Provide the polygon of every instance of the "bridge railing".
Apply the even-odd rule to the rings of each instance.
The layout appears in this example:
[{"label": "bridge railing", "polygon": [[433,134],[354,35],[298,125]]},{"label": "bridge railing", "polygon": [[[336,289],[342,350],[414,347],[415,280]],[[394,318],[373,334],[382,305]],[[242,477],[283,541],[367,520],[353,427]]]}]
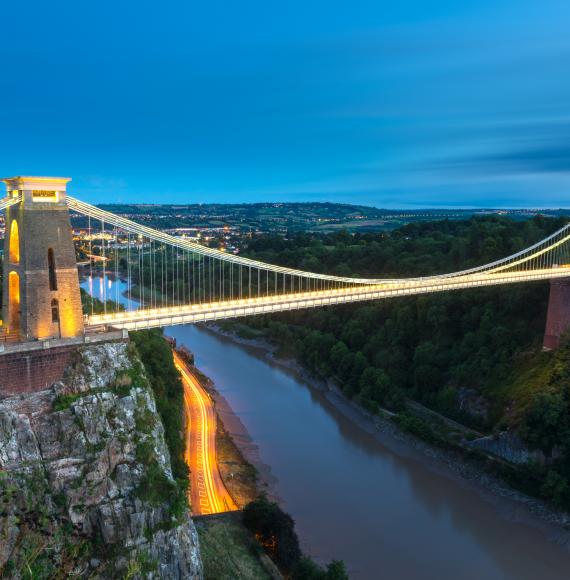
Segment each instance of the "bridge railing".
[{"label": "bridge railing", "polygon": [[21,194],[16,195],[18,196],[8,196],[0,199],[0,211],[2,211],[13,205],[18,204],[21,200]]}]

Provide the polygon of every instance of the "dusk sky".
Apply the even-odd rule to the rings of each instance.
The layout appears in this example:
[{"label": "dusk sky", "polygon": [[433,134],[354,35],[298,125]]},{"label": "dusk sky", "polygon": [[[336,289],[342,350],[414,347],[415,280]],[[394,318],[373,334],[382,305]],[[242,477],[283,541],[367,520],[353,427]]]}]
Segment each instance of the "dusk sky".
[{"label": "dusk sky", "polygon": [[169,202],[336,201],[388,207],[463,206],[494,207],[569,207],[570,202],[570,5],[569,0],[440,0],[391,1],[369,0],[206,1],[7,2],[2,5],[3,40],[1,48],[0,113],[2,136],[0,174],[72,176],[71,192],[89,202]]}]

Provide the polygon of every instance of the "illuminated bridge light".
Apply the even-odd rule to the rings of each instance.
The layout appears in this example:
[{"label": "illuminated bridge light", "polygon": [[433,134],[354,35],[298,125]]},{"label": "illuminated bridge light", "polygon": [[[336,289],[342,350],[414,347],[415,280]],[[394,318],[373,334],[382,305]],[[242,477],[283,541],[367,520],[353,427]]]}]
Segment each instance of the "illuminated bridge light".
[{"label": "illuminated bridge light", "polygon": [[[144,226],[124,217],[103,210],[66,195],[65,200],[69,209],[89,219],[89,226],[83,234],[85,254],[89,256],[89,288],[93,286],[93,273],[101,271],[98,290],[103,306],[103,313],[94,313],[93,306],[86,318],[88,328],[107,326],[123,328],[144,328],[314,307],[432,293],[486,286],[527,282],[568,277],[570,265],[570,224],[532,246],[505,258],[473,268],[438,275],[397,279],[384,279],[343,277],[304,271],[245,258],[233,253],[204,246],[186,237],[176,236]],[[118,285],[111,282],[126,277],[126,296],[129,306],[137,302],[139,307],[125,311],[117,311],[109,306],[108,301],[121,302]],[[21,200],[21,195],[0,199],[0,209],[8,208]],[[18,240],[18,224],[13,220],[14,231],[10,233],[11,239]],[[61,324],[74,332],[62,310]],[[16,265],[19,258],[15,249],[11,261]]]}]

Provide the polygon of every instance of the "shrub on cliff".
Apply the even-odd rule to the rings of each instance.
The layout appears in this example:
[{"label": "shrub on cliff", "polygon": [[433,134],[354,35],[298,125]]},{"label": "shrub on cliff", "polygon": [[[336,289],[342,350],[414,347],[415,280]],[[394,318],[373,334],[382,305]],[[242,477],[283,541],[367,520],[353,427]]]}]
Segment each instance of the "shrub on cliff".
[{"label": "shrub on cliff", "polygon": [[164,426],[166,442],[170,451],[173,474],[176,480],[188,481],[188,470],[183,457],[184,452],[183,427],[183,391],[179,373],[174,365],[172,353],[170,347],[164,339],[162,330],[146,330],[131,333],[130,338],[135,345],[143,363],[156,399],[157,409],[160,415]]}]

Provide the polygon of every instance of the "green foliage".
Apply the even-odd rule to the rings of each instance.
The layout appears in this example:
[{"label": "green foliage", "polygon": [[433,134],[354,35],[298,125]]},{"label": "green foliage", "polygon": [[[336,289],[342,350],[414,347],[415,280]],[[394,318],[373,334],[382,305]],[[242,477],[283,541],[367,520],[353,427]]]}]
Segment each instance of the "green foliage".
[{"label": "green foliage", "polygon": [[152,460],[145,468],[143,477],[136,490],[137,497],[155,507],[157,507],[163,504],[168,504],[169,512],[173,519],[172,523],[173,525],[180,521],[187,511],[187,504],[185,488],[167,477],[163,469],[156,460]]},{"label": "green foliage", "polygon": [[[139,354],[128,374],[130,381],[134,384],[150,383],[154,394],[158,411],[163,423],[165,440],[170,452],[172,470],[175,481],[170,480],[159,465],[152,444],[144,438],[137,442],[136,451],[137,461],[145,466],[143,477],[137,489],[137,494],[139,498],[155,506],[167,503],[173,521],[164,525],[175,525],[187,512],[186,492],[188,484],[188,470],[183,458],[184,451],[183,428],[183,391],[178,371],[174,365],[172,353],[160,330],[135,332],[131,334],[131,343]],[[142,404],[138,404],[135,413],[136,430],[142,434],[149,434],[155,426],[155,416]],[[137,359],[144,361],[144,370]]]},{"label": "green foliage", "polygon": [[[184,461],[183,418],[183,390],[179,374],[174,364],[170,347],[164,339],[161,330],[150,330],[131,333],[131,340],[137,350],[142,361],[155,396],[158,411],[162,419],[165,432],[165,439],[170,452],[173,472],[175,479],[187,482],[188,478],[188,470]],[[137,367],[132,369],[133,377],[133,383],[139,381],[143,373],[142,368]]]},{"label": "green foliage", "polygon": [[[55,411],[62,411],[70,408],[74,402],[88,395],[95,395],[112,389],[113,393],[120,397],[129,395],[131,390],[131,386],[133,382],[138,385],[144,385],[144,383],[134,381],[130,378],[131,374],[131,370],[127,373],[121,373],[115,380],[113,384],[105,387],[93,388],[88,391],[84,392],[65,394],[58,394],[53,401],[52,406]],[[108,417],[112,417],[114,413],[114,409],[110,409]],[[74,421],[80,421],[80,418],[76,416]]]},{"label": "green foliage", "polygon": [[54,563],[50,560],[48,551],[46,549],[50,544],[39,534],[33,532],[24,536],[21,543],[18,556],[19,562],[18,566],[21,570],[23,579],[28,580],[46,580],[53,577],[56,571]]},{"label": "green foliage", "polygon": [[142,500],[156,507],[166,502],[170,499],[172,493],[176,492],[176,484],[166,476],[163,470],[156,461],[151,461],[145,468],[143,477],[137,489],[137,496]]},{"label": "green foliage", "polygon": [[60,411],[68,409],[74,402],[85,395],[85,393],[76,393],[74,394],[66,394],[68,395],[61,394],[56,397],[53,403],[53,409],[56,411]]},{"label": "green foliage", "polygon": [[83,314],[101,314],[105,312],[116,312],[124,310],[124,306],[115,302],[112,300],[107,300],[104,302],[95,297],[92,297],[87,291],[80,287],[80,290]]},{"label": "green foliage", "polygon": [[136,458],[137,462],[147,466],[151,464],[155,459],[156,461],[153,445],[150,441],[138,441],[136,447]]},{"label": "green foliage", "polygon": [[203,565],[205,579],[226,580],[244,579],[259,580],[268,580],[272,577],[267,573],[259,557],[262,550],[249,531],[235,518],[195,520],[200,542],[200,554]]},{"label": "green foliage", "polygon": [[261,496],[245,506],[243,514],[244,525],[255,535],[273,561],[285,572],[289,572],[300,559],[301,555],[297,534],[294,529],[294,520],[275,503],[269,501],[265,496]]},{"label": "green foliage", "polygon": [[[382,406],[397,411],[403,409],[405,397],[411,397],[434,409],[478,428],[491,427],[509,401],[493,397],[512,372],[512,361],[537,347],[542,337],[549,285],[537,283],[462,291],[287,313],[248,319],[247,323],[255,331],[261,331],[319,376],[336,379],[346,396],[355,397],[372,413]],[[447,272],[482,264],[517,251],[544,237],[562,225],[561,221],[538,217],[521,223],[494,217],[467,220],[409,224],[391,233],[349,235],[341,232],[325,236],[302,234],[286,239],[269,236],[252,241],[246,256],[300,269],[304,263],[312,263],[319,272],[375,277],[405,277]],[[467,415],[458,405],[457,390],[461,387],[479,390],[490,399],[494,411],[487,420]]]},{"label": "green foliage", "polygon": [[546,219],[541,216],[522,222],[515,222],[505,218],[491,217],[452,221],[447,220],[408,224],[389,234],[385,232],[349,235],[345,230],[330,235],[298,234],[287,239],[276,236],[264,236],[253,241],[248,248],[248,255],[257,259],[290,267],[301,267],[305,264],[314,266],[314,272],[333,273],[342,267],[348,275],[397,277],[436,274],[464,269],[494,260],[516,252],[541,239],[563,225],[563,219]]},{"label": "green foliage", "polygon": [[[346,396],[354,398],[373,414],[383,406],[396,412],[395,420],[402,429],[438,446],[454,445],[452,435],[445,426],[435,425],[405,411],[407,397],[480,430],[515,428],[530,447],[543,451],[547,458],[546,465],[511,466],[501,463],[492,467],[516,488],[547,499],[558,506],[570,510],[570,337],[556,353],[540,353],[548,296],[548,284],[536,283],[484,288],[289,313],[247,319],[247,324],[257,333],[262,332],[290,356],[294,356],[317,375],[337,381]],[[564,222],[537,217],[521,223],[495,217],[407,225],[390,233],[349,235],[346,231],[326,236],[302,234],[285,239],[271,236],[252,241],[246,256],[297,269],[309,264],[312,270],[328,273],[382,278],[426,275],[455,271],[487,263],[522,249],[552,233]],[[486,398],[490,408],[487,418],[471,416],[460,408],[460,391],[464,386]]]},{"label": "green foliage", "polygon": [[293,519],[275,503],[268,500],[264,494],[246,505],[243,512],[243,523],[256,537],[270,557],[284,573],[289,574],[291,578],[301,580],[344,580],[348,578],[343,562],[334,560],[324,570],[309,558],[301,553]]},{"label": "green foliage", "polygon": [[554,469],[550,469],[547,473],[541,488],[541,493],[545,498],[550,499],[557,506],[566,509],[570,506],[570,482],[567,476],[564,476]]},{"label": "green foliage", "polygon": [[292,580],[348,580],[348,575],[343,561],[334,560],[324,569],[308,557],[303,556],[296,565],[291,575]]},{"label": "green foliage", "polygon": [[136,558],[129,561],[124,579],[126,580],[130,580],[134,578],[145,578],[150,576],[158,570],[158,564],[157,560],[152,558],[147,552],[138,553]]},{"label": "green foliage", "polygon": [[5,510],[13,501],[18,491],[18,487],[12,479],[8,477],[8,473],[5,471],[0,471],[0,515],[5,516]]},{"label": "green foliage", "polygon": [[67,517],[65,496],[63,492],[51,493],[42,468],[30,465],[31,470],[23,473],[0,472],[0,516],[8,526],[15,524],[19,527],[18,542],[10,555],[10,559],[0,571],[1,578],[20,578],[37,579],[61,577],[67,577],[78,563],[88,560],[91,549],[91,543],[79,534]]},{"label": "green foliage", "polygon": [[395,416],[394,420],[401,429],[427,442],[444,448],[450,446],[449,438],[447,437],[446,430],[440,429],[442,428],[436,430],[431,424],[416,416],[406,413],[402,413]]},{"label": "green foliage", "polygon": [[136,428],[139,433],[150,434],[156,426],[156,418],[154,414],[145,403],[144,397],[137,397],[137,405],[135,411],[135,422]]},{"label": "green foliage", "polygon": [[548,459],[546,466],[538,469],[538,475],[534,491],[543,497],[553,502],[556,506],[570,510],[570,344],[570,335],[562,341],[560,348],[550,356],[546,370],[543,374],[540,389],[536,391],[521,419],[519,433],[529,446],[542,451]]},{"label": "green foliage", "polygon": [[536,395],[528,411],[520,432],[522,436],[532,447],[542,450],[547,456],[551,455],[554,448],[561,445],[570,449],[570,395],[570,389],[565,384],[560,392],[541,392]]}]

